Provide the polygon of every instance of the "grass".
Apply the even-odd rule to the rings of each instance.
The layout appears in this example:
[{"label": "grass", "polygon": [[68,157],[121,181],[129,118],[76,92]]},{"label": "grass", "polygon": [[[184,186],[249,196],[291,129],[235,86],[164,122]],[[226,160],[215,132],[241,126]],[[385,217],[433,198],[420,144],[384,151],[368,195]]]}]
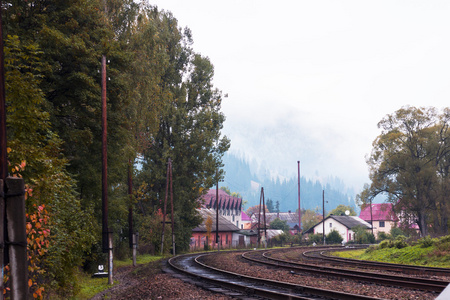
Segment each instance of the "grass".
[{"label": "grass", "polygon": [[428,247],[423,247],[420,245],[410,245],[410,246],[400,249],[394,247],[392,248],[387,248],[371,250],[355,250],[338,252],[334,252],[334,255],[341,257],[366,260],[413,265],[436,267],[450,268],[450,249],[447,251],[443,251],[439,245],[435,245]]},{"label": "grass", "polygon": [[[81,288],[80,292],[71,300],[82,300],[89,299],[93,297],[97,294],[111,287],[108,283],[108,278],[92,278],[90,274],[87,274],[81,271],[78,276],[78,281]],[[137,265],[141,265],[145,264],[162,259],[162,256],[154,256],[146,254],[137,256],[136,261]],[[113,265],[115,271],[119,268],[132,265],[132,259],[128,259],[124,260],[114,260]],[[114,281],[114,285],[119,283],[116,281]]]}]

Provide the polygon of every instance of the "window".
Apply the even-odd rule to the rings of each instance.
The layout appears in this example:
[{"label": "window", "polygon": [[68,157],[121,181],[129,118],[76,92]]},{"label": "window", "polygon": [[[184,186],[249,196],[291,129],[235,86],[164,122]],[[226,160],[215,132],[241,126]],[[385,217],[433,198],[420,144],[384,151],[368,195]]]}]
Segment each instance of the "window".
[{"label": "window", "polygon": [[332,228],[332,223],[330,221],[329,225],[331,225],[328,227]]},{"label": "window", "polygon": [[385,221],[379,221],[379,227],[385,227]]}]

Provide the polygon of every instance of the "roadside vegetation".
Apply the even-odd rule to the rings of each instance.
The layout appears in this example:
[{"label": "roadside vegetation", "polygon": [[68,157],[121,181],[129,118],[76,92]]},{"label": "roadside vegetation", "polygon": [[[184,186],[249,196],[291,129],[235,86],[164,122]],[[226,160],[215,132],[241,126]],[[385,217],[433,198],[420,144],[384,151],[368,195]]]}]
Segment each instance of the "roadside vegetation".
[{"label": "roadside vegetation", "polygon": [[415,241],[408,241],[405,236],[398,236],[394,239],[388,239],[381,242],[366,249],[352,251],[334,252],[334,255],[341,257],[366,260],[413,265],[419,265],[424,266],[450,268],[450,235],[439,238],[432,238],[428,236]]},{"label": "roadside vegetation", "polygon": [[[108,285],[108,278],[94,278],[90,275],[84,272],[79,272],[77,276],[80,289],[79,293],[72,298],[75,299],[89,299],[93,297],[97,294],[111,287],[111,285]],[[160,256],[155,256],[147,254],[137,256],[136,261],[136,265],[142,265],[157,261],[163,258]],[[126,259],[122,260],[118,260],[114,261],[114,270],[113,275],[119,268],[132,266],[132,259]],[[114,285],[120,283],[115,280]]]}]

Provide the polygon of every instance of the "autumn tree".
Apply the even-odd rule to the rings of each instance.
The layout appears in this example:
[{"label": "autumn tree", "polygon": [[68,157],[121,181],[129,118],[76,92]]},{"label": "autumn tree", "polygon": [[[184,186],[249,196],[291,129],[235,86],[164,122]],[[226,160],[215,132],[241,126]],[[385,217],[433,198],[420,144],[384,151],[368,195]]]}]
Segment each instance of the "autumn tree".
[{"label": "autumn tree", "polygon": [[[75,273],[83,260],[83,254],[89,250],[94,238],[92,234],[93,228],[92,211],[88,208],[82,210],[81,204],[75,190],[75,183],[67,171],[68,161],[62,155],[62,139],[52,130],[49,113],[45,112],[46,104],[44,94],[38,86],[43,78],[39,75],[46,66],[42,59],[42,52],[34,42],[22,41],[16,36],[8,36],[5,42],[5,57],[8,137],[10,174],[23,177],[29,192],[26,203],[28,216],[35,216],[40,214],[39,208],[46,206],[49,213],[45,218],[49,232],[45,237],[46,241],[50,241],[45,250],[45,256],[39,258],[33,257],[41,253],[35,248],[30,255],[30,260],[34,262],[39,261],[39,266],[44,272],[30,274],[33,279],[47,289],[50,285],[61,295],[71,295],[76,289]],[[36,230],[34,239],[30,237],[30,242],[34,242],[40,231]],[[39,218],[34,223],[41,227]]]},{"label": "autumn tree", "polygon": [[[214,73],[214,69],[209,59],[200,55],[193,53],[189,46],[192,42],[190,31],[177,28],[177,20],[169,13],[159,13],[155,16],[160,22],[166,38],[167,67],[162,77],[160,97],[163,97],[164,106],[158,120],[158,129],[153,138],[153,145],[143,152],[143,169],[139,176],[139,180],[153,183],[147,190],[149,200],[144,209],[150,211],[156,206],[160,207],[162,198],[165,194],[166,174],[166,166],[168,159],[172,158],[174,199],[177,246],[181,249],[188,249],[191,230],[200,223],[200,218],[196,210],[199,197],[217,181],[216,173],[222,166],[221,157],[229,147],[229,140],[220,133],[225,119],[220,110],[222,99],[222,93],[213,86],[212,81]],[[149,15],[158,13],[150,10]],[[221,179],[223,175],[220,171],[218,175]]]},{"label": "autumn tree", "polygon": [[[254,215],[252,214],[258,215],[260,211],[260,206],[262,209],[262,206],[258,205],[257,205],[249,207],[246,211],[246,214],[249,216]],[[266,214],[267,213],[269,213],[269,209],[268,211],[267,206],[264,206]],[[261,208],[261,210],[261,215],[263,212]]]},{"label": "autumn tree", "polygon": [[339,216],[343,215],[347,215],[346,212],[348,211],[349,213],[348,215],[351,216],[357,216],[357,215],[353,207],[341,204],[334,209],[330,211],[328,215],[335,215]]},{"label": "autumn tree", "polygon": [[440,113],[434,108],[419,108],[406,106],[383,118],[377,126],[383,130],[373,143],[373,150],[367,160],[370,170],[370,178],[372,182],[358,197],[360,203],[369,203],[376,196],[380,194],[386,194],[389,201],[394,204],[394,209],[402,216],[402,220],[408,224],[412,222],[418,225],[422,236],[426,236],[430,230],[435,233],[444,234],[448,233],[448,215],[450,206],[448,197],[449,179],[448,173],[450,166],[449,158],[450,150],[450,111],[447,107]]},{"label": "autumn tree", "polygon": [[317,207],[316,210],[304,209],[302,209],[302,215],[301,213],[302,221],[302,228],[304,232],[320,222],[322,220],[322,216],[318,213],[319,209]]}]

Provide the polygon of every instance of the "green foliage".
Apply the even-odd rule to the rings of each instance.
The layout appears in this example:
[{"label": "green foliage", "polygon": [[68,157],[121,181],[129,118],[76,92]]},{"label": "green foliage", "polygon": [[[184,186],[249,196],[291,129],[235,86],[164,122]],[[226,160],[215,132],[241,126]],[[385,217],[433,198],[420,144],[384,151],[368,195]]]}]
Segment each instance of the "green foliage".
[{"label": "green foliage", "polygon": [[384,232],[379,232],[377,237],[379,241],[383,241],[390,238],[390,236]]},{"label": "green foliage", "polygon": [[317,213],[318,209],[318,207],[315,211],[307,209],[308,210],[302,210],[301,217],[302,215],[302,227],[303,231],[306,231],[315,225],[319,223],[322,219],[321,215],[320,215]]},{"label": "green foliage", "polygon": [[393,242],[393,244],[395,248],[400,249],[404,248],[408,246],[407,239],[405,236],[399,235],[401,236],[397,236]]},{"label": "green foliage", "polygon": [[[220,135],[225,117],[221,112],[222,92],[212,86],[214,67],[208,58],[197,54],[191,49],[192,37],[188,28],[181,30],[171,13],[163,12],[147,4],[139,5],[131,0],[110,0],[106,14],[101,0],[45,1],[30,5],[29,0],[10,1],[4,8],[6,32],[11,35],[6,38],[5,57],[9,159],[11,172],[20,172],[33,196],[27,200],[27,209],[31,212],[33,205],[45,205],[49,213],[49,226],[52,234],[49,249],[41,264],[48,271],[38,277],[51,296],[69,298],[78,290],[74,273],[82,264],[87,270],[105,258],[100,249],[101,231],[101,94],[101,56],[107,55],[108,178],[109,226],[114,232],[115,255],[127,257],[128,228],[127,215],[129,207],[134,209],[134,223],[140,234],[142,250],[150,252],[159,251],[160,244],[159,215],[165,196],[167,159],[173,158],[173,185],[177,249],[187,250],[192,229],[202,222],[196,211],[199,196],[224,175],[221,171],[216,178],[216,171],[222,167],[222,157],[229,147],[229,139]],[[127,170],[139,161],[143,168],[131,170],[133,191],[131,199],[127,194]],[[166,226],[166,243],[165,248],[168,252],[171,244],[170,226]]]},{"label": "green foliage", "polygon": [[275,218],[269,225],[269,227],[272,229],[279,229],[284,231],[285,232],[289,232],[289,224],[288,226],[287,221],[283,221],[278,218]]},{"label": "green foliage", "polygon": [[338,231],[334,230],[333,230],[328,234],[326,236],[326,240],[327,244],[338,244],[342,243],[343,239],[343,238],[339,233]]},{"label": "green foliage", "polygon": [[[351,258],[395,263],[441,267],[450,267],[449,235],[439,239],[434,239],[430,246],[424,247],[422,241],[414,244],[408,244],[405,237],[399,237],[394,240],[386,240],[381,242],[377,247],[371,245],[371,249],[366,249],[365,251],[356,253]],[[426,244],[430,244],[430,239],[426,238],[424,242]]]},{"label": "green foliage", "polygon": [[418,245],[419,243],[420,247],[425,248],[431,247],[434,243],[435,241],[429,236],[427,236],[418,240]]},{"label": "green foliage", "polygon": [[400,228],[396,227],[395,227],[391,229],[390,234],[394,240],[396,238],[399,236],[407,236]]},{"label": "green foliage", "polygon": [[355,216],[357,215],[353,207],[345,205],[339,204],[335,209],[331,210],[327,216],[331,215],[338,215],[336,216],[346,215],[345,212],[348,211],[349,211],[349,216]]},{"label": "green foliage", "polygon": [[323,235],[318,233],[316,234],[310,234],[308,237],[307,243],[310,245],[313,245],[311,244],[316,243],[318,245],[323,243]]},{"label": "green foliage", "polygon": [[369,232],[364,228],[360,226],[358,226],[351,229],[355,232],[355,242],[359,244],[366,244],[375,243],[375,239],[374,235],[370,232]]},{"label": "green foliage", "polygon": [[272,201],[269,197],[265,202],[266,202],[266,204],[268,211],[272,213],[275,210],[273,200]]},{"label": "green foliage", "polygon": [[290,234],[285,232],[283,232],[283,233],[274,237],[270,240],[272,244],[279,245],[283,245],[289,242],[290,238]]},{"label": "green foliage", "polygon": [[402,219],[400,227],[408,229],[412,223],[418,225],[422,236],[427,236],[429,230],[437,234],[447,234],[450,208],[447,195],[450,189],[449,170],[450,129],[450,108],[445,108],[440,111],[433,107],[421,108],[406,106],[383,118],[378,125],[383,130],[373,143],[373,149],[368,161],[370,172],[371,186],[365,186],[364,191],[357,197],[361,205],[371,202],[373,198],[380,194],[387,194],[391,202],[395,204],[394,209],[402,213]]}]

